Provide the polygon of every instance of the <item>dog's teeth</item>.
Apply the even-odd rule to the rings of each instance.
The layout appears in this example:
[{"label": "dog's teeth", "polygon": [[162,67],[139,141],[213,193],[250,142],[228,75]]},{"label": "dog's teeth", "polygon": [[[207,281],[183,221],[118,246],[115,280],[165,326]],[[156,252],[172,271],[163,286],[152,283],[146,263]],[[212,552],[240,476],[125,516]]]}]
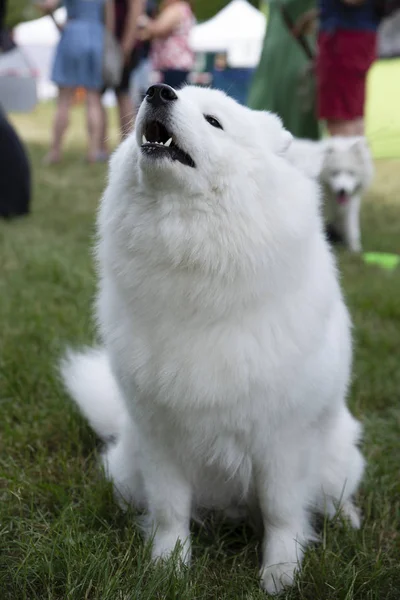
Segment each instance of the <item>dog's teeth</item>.
[{"label": "dog's teeth", "polygon": [[164,145],[168,147],[169,147],[172,142],[172,137],[167,140],[169,141],[166,141]]},{"label": "dog's teeth", "polygon": [[142,144],[146,144],[147,142],[147,140],[144,134],[142,136]]}]

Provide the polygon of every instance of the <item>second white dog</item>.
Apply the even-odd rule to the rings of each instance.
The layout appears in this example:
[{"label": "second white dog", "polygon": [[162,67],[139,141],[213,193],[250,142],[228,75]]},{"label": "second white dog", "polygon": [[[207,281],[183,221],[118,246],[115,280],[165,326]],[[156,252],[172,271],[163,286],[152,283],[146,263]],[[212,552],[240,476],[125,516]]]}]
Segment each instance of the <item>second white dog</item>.
[{"label": "second white dog", "polygon": [[151,87],[137,117],[135,133],[126,139],[114,156],[98,222],[99,289],[97,311],[103,349],[68,355],[62,369],[68,389],[98,434],[108,442],[104,458],[106,473],[113,481],[118,498],[148,512],[154,559],[169,557],[179,541],[181,560],[189,562],[191,553],[189,526],[192,513],[200,508],[234,511],[247,510],[251,516],[261,516],[264,533],[261,579],[263,587],[272,594],[291,584],[309,540],[313,537],[309,511],[316,509],[333,515],[339,505],[355,527],[360,523],[352,499],[363,472],[363,459],[356,446],[361,429],[346,407],[352,355],[349,316],[339,287],[335,264],[324,237],[317,185],[284,157],[291,139],[274,115],[246,110],[220,92],[188,87],[178,92],[160,85]]},{"label": "second white dog", "polygon": [[371,184],[373,175],[373,163],[369,147],[365,137],[341,137],[337,136],[319,142],[295,139],[288,153],[290,160],[297,166],[304,169],[309,175],[319,180],[323,187],[326,206],[326,217],[329,236],[335,241],[342,241],[351,252],[360,252],[362,248],[360,226],[360,212],[362,196]]}]

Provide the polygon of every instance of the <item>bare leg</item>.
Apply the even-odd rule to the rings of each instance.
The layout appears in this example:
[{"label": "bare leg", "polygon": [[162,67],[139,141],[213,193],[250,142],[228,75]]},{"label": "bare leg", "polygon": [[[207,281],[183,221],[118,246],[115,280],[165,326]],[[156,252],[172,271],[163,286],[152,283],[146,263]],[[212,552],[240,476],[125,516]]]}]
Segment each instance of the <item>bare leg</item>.
[{"label": "bare leg", "polygon": [[101,144],[100,151],[103,157],[109,156],[108,155],[108,119],[107,112],[105,107],[102,102],[101,104],[102,112],[102,123]]},{"label": "bare leg", "polygon": [[122,140],[129,134],[133,126],[134,118],[134,109],[132,101],[129,92],[120,92],[117,97],[119,112],[120,127],[121,137]]},{"label": "bare leg", "polygon": [[104,132],[103,116],[103,112],[100,93],[98,91],[88,90],[87,93],[87,117],[88,139],[88,158],[89,162],[95,162],[99,154],[102,143],[102,136]]},{"label": "bare leg", "polygon": [[61,159],[61,148],[64,135],[69,123],[69,113],[73,98],[74,88],[61,87],[59,91],[56,111],[54,119],[52,137],[52,142],[50,150],[45,160],[48,164],[53,164],[59,162]]},{"label": "bare leg", "polygon": [[357,136],[364,136],[364,119],[361,117],[350,121],[341,121],[337,120],[333,121],[327,121],[327,127],[328,131],[331,136],[342,136],[346,137]]}]

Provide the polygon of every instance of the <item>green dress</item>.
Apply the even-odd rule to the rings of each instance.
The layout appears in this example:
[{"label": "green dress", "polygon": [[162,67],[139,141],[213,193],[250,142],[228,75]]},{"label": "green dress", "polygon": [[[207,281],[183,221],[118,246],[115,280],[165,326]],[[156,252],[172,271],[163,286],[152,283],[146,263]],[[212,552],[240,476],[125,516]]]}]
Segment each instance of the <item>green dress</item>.
[{"label": "green dress", "polygon": [[[262,54],[251,85],[248,101],[249,107],[258,110],[269,110],[279,115],[287,129],[296,137],[312,139],[320,139],[320,132],[316,109],[316,91],[311,62],[297,40],[293,37],[284,21],[277,0],[271,0],[269,4],[269,16]],[[311,0],[281,0],[294,24],[301,15],[315,7],[315,2]],[[307,39],[310,48],[315,52],[316,40],[315,35],[308,35]]]}]

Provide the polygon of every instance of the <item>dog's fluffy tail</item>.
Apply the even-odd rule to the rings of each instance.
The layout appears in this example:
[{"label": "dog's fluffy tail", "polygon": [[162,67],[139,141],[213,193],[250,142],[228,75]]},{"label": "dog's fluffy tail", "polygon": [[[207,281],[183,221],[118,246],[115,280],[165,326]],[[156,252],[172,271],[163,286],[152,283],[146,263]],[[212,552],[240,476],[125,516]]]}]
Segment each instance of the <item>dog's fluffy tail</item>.
[{"label": "dog's fluffy tail", "polygon": [[127,417],[127,411],[116,381],[112,373],[110,363],[106,352],[101,349],[88,349],[80,352],[68,351],[60,365],[61,376],[68,391],[94,430],[101,439],[106,440],[119,437],[123,422]]}]

